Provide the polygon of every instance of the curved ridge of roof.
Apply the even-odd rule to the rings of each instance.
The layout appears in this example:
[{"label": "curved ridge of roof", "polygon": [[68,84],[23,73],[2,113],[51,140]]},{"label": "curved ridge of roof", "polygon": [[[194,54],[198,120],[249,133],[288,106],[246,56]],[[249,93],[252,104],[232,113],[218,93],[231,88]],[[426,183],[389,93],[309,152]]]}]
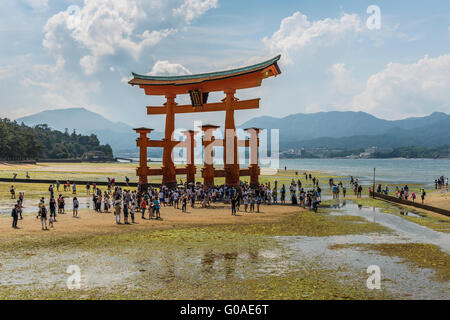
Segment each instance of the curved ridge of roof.
[{"label": "curved ridge of roof", "polygon": [[263,68],[271,65],[277,62],[281,57],[281,55],[277,55],[277,56],[273,58],[268,60],[254,65],[228,70],[223,71],[206,73],[198,74],[187,75],[175,76],[155,76],[143,75],[132,72],[133,77],[137,79],[150,80],[161,81],[184,80],[194,79],[208,77],[224,76],[231,75],[237,73]]}]

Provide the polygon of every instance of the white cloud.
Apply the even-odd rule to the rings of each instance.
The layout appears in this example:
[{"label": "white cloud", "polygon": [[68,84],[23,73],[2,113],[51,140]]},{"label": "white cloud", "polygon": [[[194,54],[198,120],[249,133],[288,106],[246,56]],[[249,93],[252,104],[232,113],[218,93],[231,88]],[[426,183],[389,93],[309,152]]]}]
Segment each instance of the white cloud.
[{"label": "white cloud", "polygon": [[50,18],[44,27],[45,35],[43,42],[44,47],[58,54],[66,41],[73,40],[79,46],[88,50],[88,54],[80,58],[80,64],[86,74],[93,74],[97,69],[99,61],[104,56],[116,54],[119,49],[125,50],[136,59],[140,56],[143,48],[155,45],[175,31],[173,29],[147,30],[138,33],[138,25],[150,19],[146,12],[156,7],[159,1],[130,0],[126,1],[120,0],[84,0],[84,6],[72,13],[65,11],[61,11]]},{"label": "white cloud", "polygon": [[64,69],[66,62],[62,56],[58,56],[55,65],[41,64],[35,64],[27,68],[26,76],[19,82],[27,91],[34,95],[35,102],[50,108],[81,107],[89,105],[88,100],[89,94],[100,91],[100,81],[93,81],[87,82],[79,78],[76,74],[67,71]]},{"label": "white cloud", "polygon": [[354,78],[353,74],[353,70],[349,70],[344,63],[335,63],[329,70],[329,72],[332,76],[332,88],[334,92],[343,95],[354,95],[362,89],[360,83]]},{"label": "white cloud", "polygon": [[23,0],[21,1],[27,4],[27,5],[36,10],[40,11],[48,9],[48,0]]},{"label": "white cloud", "polygon": [[154,65],[151,72],[147,74],[150,75],[182,75],[191,74],[191,73],[187,68],[180,64],[172,63],[168,61],[164,61],[158,60]]},{"label": "white cloud", "polygon": [[363,110],[371,113],[375,115],[386,117],[388,114],[391,119],[401,118],[407,115],[421,115],[428,114],[434,111],[450,112],[450,54],[445,54],[431,59],[428,55],[414,63],[409,64],[389,63],[385,69],[369,77],[364,91],[354,97],[354,105]]},{"label": "white cloud", "polygon": [[184,0],[184,3],[180,7],[173,9],[173,16],[180,16],[184,18],[186,22],[190,22],[198,17],[202,15],[206,12],[211,9],[217,8],[218,4],[218,0]]},{"label": "white cloud", "polygon": [[281,21],[280,28],[269,38],[265,37],[263,41],[272,54],[280,53],[283,54],[288,62],[291,62],[290,57],[292,52],[314,45],[319,45],[328,46],[335,43],[349,35],[354,35],[364,31],[364,27],[360,18],[355,14],[344,14],[338,19],[334,19],[328,18],[312,22],[308,20],[307,16],[299,12],[295,12],[292,16],[285,18]]},{"label": "white cloud", "polygon": [[14,76],[14,72],[16,69],[16,67],[14,66],[0,66],[0,80],[2,79],[6,79]]}]

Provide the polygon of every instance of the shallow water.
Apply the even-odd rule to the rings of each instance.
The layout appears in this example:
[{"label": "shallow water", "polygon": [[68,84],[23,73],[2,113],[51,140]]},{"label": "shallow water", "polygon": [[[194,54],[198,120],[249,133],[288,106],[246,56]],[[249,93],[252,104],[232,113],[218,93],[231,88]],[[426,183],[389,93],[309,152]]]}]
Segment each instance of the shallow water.
[{"label": "shallow water", "polygon": [[336,203],[333,214],[359,216],[387,227],[393,230],[393,234],[375,234],[320,237],[290,236],[271,237],[274,246],[262,247],[256,243],[252,245],[219,245],[211,243],[153,246],[147,244],[128,247],[126,243],[120,246],[103,249],[93,249],[83,250],[70,248],[58,249],[34,249],[30,252],[24,252],[18,248],[18,254],[11,251],[1,253],[0,278],[0,286],[19,286],[23,288],[65,288],[69,276],[66,272],[68,265],[79,265],[82,276],[82,287],[88,289],[113,287],[117,285],[133,288],[144,286],[150,290],[159,290],[174,281],[190,283],[207,283],[211,280],[236,279],[245,279],[275,275],[305,268],[329,269],[335,270],[333,276],[344,282],[349,281],[354,286],[366,289],[367,267],[371,265],[379,265],[382,275],[382,288],[400,299],[450,299],[450,282],[442,283],[434,280],[434,270],[418,268],[398,258],[380,255],[375,252],[348,248],[333,250],[328,246],[336,244],[412,243],[417,242],[435,244],[446,252],[450,251],[450,235],[438,232],[416,224],[400,216],[382,212],[379,208],[361,207],[350,201]]},{"label": "shallow water", "polygon": [[[378,223],[395,231],[399,238],[407,239],[411,242],[417,242],[433,244],[437,245],[444,251],[450,254],[450,234],[436,231],[403,218],[403,217],[388,213],[383,212],[380,208],[360,206],[350,201],[340,201],[339,204],[340,210],[333,213],[336,214],[350,215],[363,217],[369,221]],[[398,211],[406,214],[407,211],[402,211]],[[392,205],[392,208],[399,208],[396,206]],[[407,215],[413,215],[410,211]]]},{"label": "shallow water", "polygon": [[400,183],[413,183],[430,185],[434,185],[434,180],[442,175],[446,177],[450,177],[450,159],[280,159],[279,169],[284,169],[284,165],[290,170],[314,170],[327,172],[338,175],[343,175],[357,177],[363,182],[371,185],[373,177],[373,168],[376,168],[376,180],[381,182]]},{"label": "shallow water", "polygon": [[381,288],[392,294],[397,298],[404,299],[450,299],[450,283],[441,283],[433,279],[434,271],[429,269],[415,268],[396,257],[389,257],[377,254],[373,252],[367,252],[350,248],[335,250],[329,249],[329,246],[336,244],[387,243],[404,243],[409,241],[398,236],[374,235],[352,235],[350,236],[339,236],[315,238],[301,237],[279,237],[279,240],[289,249],[292,263],[296,260],[309,259],[317,259],[327,263],[327,267],[343,270],[335,273],[337,278],[355,278],[356,284],[362,287],[366,286],[365,282],[369,275],[366,272],[368,267],[374,265],[379,266],[381,273]]},{"label": "shallow water", "polygon": [[[23,214],[27,215],[30,214],[37,214],[38,210],[39,199],[33,198],[35,199],[27,199],[25,196],[23,206]],[[8,199],[6,200],[0,200],[0,215],[10,215],[13,207],[17,203],[17,199]],[[84,209],[92,207],[92,199],[89,197],[76,197],[79,201],[79,208]],[[65,211],[68,212],[73,209],[73,197],[65,197]],[[45,204],[48,210],[49,202],[49,197],[45,197]]]}]

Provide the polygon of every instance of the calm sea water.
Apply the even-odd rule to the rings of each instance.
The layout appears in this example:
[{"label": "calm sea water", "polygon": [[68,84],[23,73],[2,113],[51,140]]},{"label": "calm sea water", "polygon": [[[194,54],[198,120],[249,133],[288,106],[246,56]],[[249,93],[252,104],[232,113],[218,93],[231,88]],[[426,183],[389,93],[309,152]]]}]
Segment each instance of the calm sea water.
[{"label": "calm sea water", "polygon": [[[283,170],[286,165],[288,170],[300,170],[298,171],[308,170],[323,171],[338,175],[344,175],[353,176],[364,182],[371,182],[373,178],[373,169],[376,168],[376,180],[380,182],[405,183],[414,183],[432,185],[435,179],[441,176],[450,177],[450,159],[280,159],[279,164],[279,169]],[[153,159],[157,161],[162,159]]]},{"label": "calm sea water", "polygon": [[389,182],[398,183],[402,182],[409,183],[434,184],[434,180],[442,175],[446,177],[450,177],[450,159],[280,159],[280,169],[284,169],[284,166],[291,170],[295,169],[302,170],[319,170],[341,175],[351,175],[362,180],[372,181],[373,175],[373,169],[376,168],[376,180],[382,182]]}]

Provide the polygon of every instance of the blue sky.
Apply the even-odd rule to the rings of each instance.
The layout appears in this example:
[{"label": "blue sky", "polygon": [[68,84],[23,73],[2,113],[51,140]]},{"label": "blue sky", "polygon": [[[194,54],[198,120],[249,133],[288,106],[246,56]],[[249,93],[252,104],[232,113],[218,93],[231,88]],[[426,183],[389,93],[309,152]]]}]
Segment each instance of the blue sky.
[{"label": "blue sky", "polygon": [[[181,74],[214,71],[255,63],[281,53],[282,76],[265,80],[262,87],[238,92],[240,98],[262,97],[261,109],[239,112],[236,119],[240,123],[253,117],[267,115],[281,117],[294,113],[339,110],[365,111],[382,118],[391,119],[425,115],[435,111],[450,112],[450,1],[348,1],[184,0],[5,0],[0,11],[0,117],[16,118],[48,109],[84,107],[115,121],[123,121],[132,125],[162,128],[162,117],[146,117],[145,106],[162,104],[162,98],[145,96],[142,90],[129,86],[126,82],[131,72],[159,74]],[[379,29],[368,28],[366,21],[373,14],[366,11],[371,5],[379,6],[381,19]],[[177,117],[177,126],[190,127],[197,114]],[[202,115],[202,120],[222,123],[217,114]],[[218,101],[224,94],[216,93],[210,98]],[[188,97],[180,96],[177,102],[186,103]]]}]

